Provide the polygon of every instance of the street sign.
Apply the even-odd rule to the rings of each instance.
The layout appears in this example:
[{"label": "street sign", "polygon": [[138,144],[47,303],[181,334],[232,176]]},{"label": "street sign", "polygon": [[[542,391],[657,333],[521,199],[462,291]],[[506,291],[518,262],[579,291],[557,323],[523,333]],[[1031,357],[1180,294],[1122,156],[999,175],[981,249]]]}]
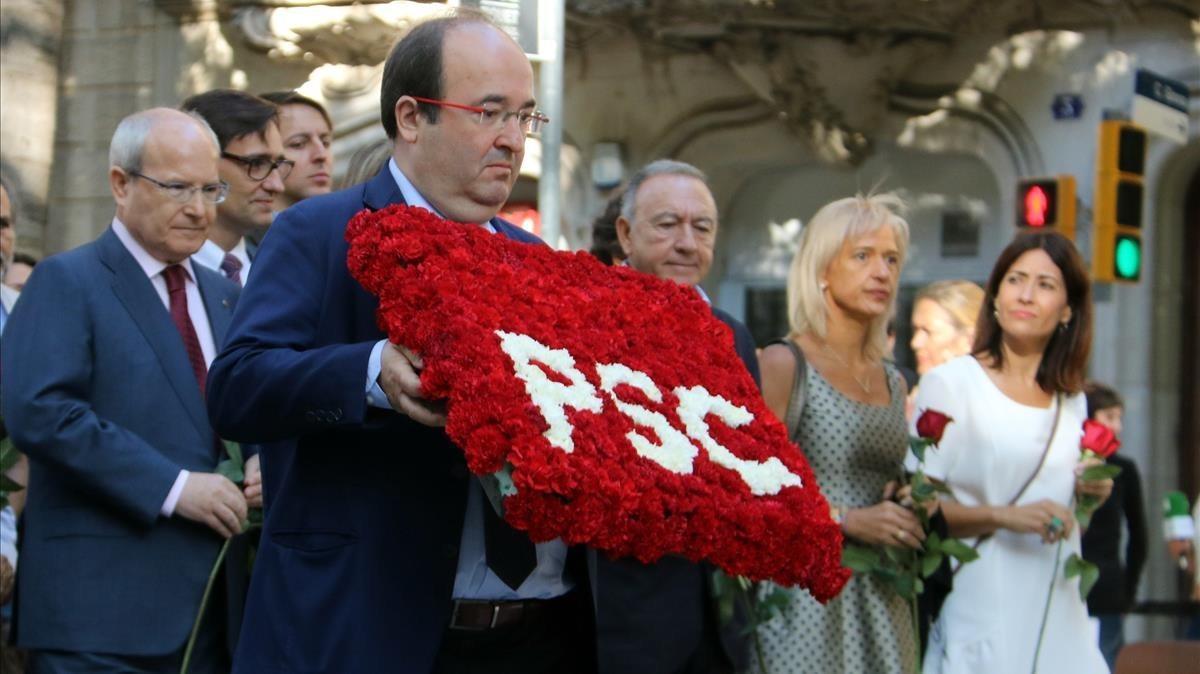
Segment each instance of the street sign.
[{"label": "street sign", "polygon": [[1052,113],[1055,120],[1070,120],[1079,119],[1082,115],[1084,104],[1081,94],[1065,93],[1060,93],[1055,95],[1052,105]]},{"label": "street sign", "polygon": [[1186,144],[1188,136],[1188,111],[1189,97],[1187,85],[1140,68],[1136,73],[1134,94],[1131,112],[1132,122],[1150,131],[1179,144]]}]

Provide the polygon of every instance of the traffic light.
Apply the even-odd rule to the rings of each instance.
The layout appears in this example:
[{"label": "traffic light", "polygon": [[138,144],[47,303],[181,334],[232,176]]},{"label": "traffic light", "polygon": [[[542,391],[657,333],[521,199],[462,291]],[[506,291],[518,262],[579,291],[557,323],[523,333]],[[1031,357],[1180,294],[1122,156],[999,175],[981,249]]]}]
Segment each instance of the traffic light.
[{"label": "traffic light", "polygon": [[1127,121],[1117,120],[1104,120],[1100,126],[1097,152],[1093,210],[1094,223],[1093,280],[1104,282],[1136,282],[1140,280],[1144,255],[1142,237],[1142,219],[1144,196],[1144,175],[1147,135],[1143,129]]},{"label": "traffic light", "polygon": [[1073,240],[1075,232],[1076,212],[1076,187],[1075,178],[1070,175],[1058,175],[1058,176],[1021,179],[1017,185],[1016,223],[1018,227],[1032,229],[1051,228],[1057,230]]}]

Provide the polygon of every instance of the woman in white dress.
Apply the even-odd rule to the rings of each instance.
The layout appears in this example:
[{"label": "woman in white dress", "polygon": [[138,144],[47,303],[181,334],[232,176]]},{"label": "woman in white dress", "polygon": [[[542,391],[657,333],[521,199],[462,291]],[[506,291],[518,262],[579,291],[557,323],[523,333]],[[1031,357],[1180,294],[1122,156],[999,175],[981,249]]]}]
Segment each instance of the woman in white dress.
[{"label": "woman in white dress", "polygon": [[[989,278],[971,355],[960,357],[930,371],[922,378],[916,410],[935,409],[953,418],[939,446],[926,454],[925,473],[947,485],[954,496],[941,502],[951,535],[978,543],[979,560],[961,566],[932,632],[923,667],[926,674],[976,673],[1015,674],[1072,672],[1086,674],[1109,671],[1092,635],[1077,579],[1066,580],[1062,566],[1068,556],[1081,550],[1079,531],[1073,519],[1073,497],[1086,492],[1106,498],[1112,483],[1079,481],[1080,440],[1087,407],[1082,391],[1092,332],[1091,292],[1087,273],[1072,243],[1057,233],[1038,232],[1019,235],[1001,254]],[[1040,653],[1034,661],[1048,591],[1052,596]],[[1058,541],[1065,542],[1058,557]]]}]

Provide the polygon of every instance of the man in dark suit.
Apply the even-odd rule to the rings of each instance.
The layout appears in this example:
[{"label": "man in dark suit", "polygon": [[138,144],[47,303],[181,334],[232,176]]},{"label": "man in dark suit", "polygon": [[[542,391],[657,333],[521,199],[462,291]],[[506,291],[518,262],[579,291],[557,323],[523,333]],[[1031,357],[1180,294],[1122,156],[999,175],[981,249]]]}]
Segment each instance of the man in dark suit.
[{"label": "man in dark suit", "polygon": [[226,198],[218,207],[208,240],[193,258],[197,262],[222,273],[241,287],[248,277],[254,254],[249,238],[252,233],[267,229],[274,216],[274,210],[284,190],[284,181],[294,169],[294,163],[285,156],[280,132],[278,109],[273,103],[245,92],[228,89],[216,89],[189,97],[180,106],[182,110],[198,114],[210,125],[221,144],[220,175],[229,188]]},{"label": "man in dark suit", "polygon": [[[15,443],[28,455],[31,465],[16,613],[18,644],[32,651],[32,671],[43,673],[93,671],[177,672],[205,584],[223,538],[239,532],[247,513],[246,497],[231,481],[213,472],[222,455],[205,411],[203,393],[207,367],[228,326],[238,288],[220,276],[188,260],[201,245],[226,187],[218,181],[216,140],[204,122],[174,110],[154,109],[129,116],[117,126],[110,148],[110,184],[117,206],[113,223],[96,241],[42,261],[29,281],[6,334],[1,358],[3,415]],[[193,658],[192,672],[220,672],[225,666],[218,620],[207,620]]]},{"label": "man in dark suit", "polygon": [[[747,641],[743,632],[744,618],[739,610],[728,624],[719,624],[712,588],[714,570],[710,565],[694,563],[680,557],[667,557],[648,565],[631,558],[613,559],[598,554],[595,565],[595,583],[598,663],[601,674],[647,673],[678,674],[702,674],[743,670],[747,664]],[[640,271],[693,287],[708,301],[700,285],[711,265],[718,227],[718,212],[704,174],[692,165],[672,160],[657,160],[645,166],[634,175],[625,189],[615,231],[628,265]],[[759,372],[753,339],[745,326],[725,312],[713,306],[714,315],[731,328],[738,356],[758,385]]]},{"label": "man in dark suit", "polygon": [[376,322],[377,300],[348,275],[345,225],[358,211],[405,203],[523,242],[538,240],[495,216],[508,197],[520,169],[526,135],[546,120],[534,108],[532,68],[518,45],[501,30],[477,17],[436,18],[413,28],[387,58],[382,81],[381,118],[394,147],[388,165],[371,181],[334,194],[311,197],[278,215],[255,260],[255,277],[241,296],[225,348],[213,365],[209,392],[210,414],[218,431],[233,439],[268,443],[266,493],[270,503],[234,670],[248,674],[295,672],[587,672],[595,669],[586,572],[568,568],[566,545],[557,540],[535,545],[496,518],[477,480],[469,477],[462,452],[446,438],[441,406],[420,396],[420,356],[387,341]]}]

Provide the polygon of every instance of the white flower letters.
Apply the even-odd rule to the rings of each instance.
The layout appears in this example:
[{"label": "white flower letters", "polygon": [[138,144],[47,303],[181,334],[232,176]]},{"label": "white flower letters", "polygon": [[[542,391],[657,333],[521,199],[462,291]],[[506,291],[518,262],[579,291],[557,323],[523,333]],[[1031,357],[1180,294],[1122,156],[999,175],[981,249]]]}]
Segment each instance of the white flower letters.
[{"label": "white flower letters", "polygon": [[[774,456],[762,462],[739,458],[712,437],[706,417],[711,414],[733,429],[751,423],[755,418],[749,411],[709,392],[701,386],[675,388],[673,393],[679,400],[677,414],[685,426],[686,434],[675,428],[666,416],[641,405],[619,399],[615,391],[622,383],[635,388],[656,404],[662,402],[662,393],[649,376],[619,363],[595,365],[601,387],[618,410],[639,426],[653,430],[658,439],[657,443],[634,429],[625,435],[638,454],[677,474],[692,474],[698,443],[714,463],[737,473],[755,495],[774,495],[787,486],[802,486],[801,479]],[[502,350],[512,359],[516,376],[524,382],[526,392],[549,426],[545,436],[551,445],[570,453],[574,451],[573,428],[566,416],[566,407],[599,414],[603,412],[603,404],[594,387],[577,367],[574,359],[566,349],[552,349],[528,336],[497,330]],[[569,381],[569,385],[552,380],[536,362]]]}]

